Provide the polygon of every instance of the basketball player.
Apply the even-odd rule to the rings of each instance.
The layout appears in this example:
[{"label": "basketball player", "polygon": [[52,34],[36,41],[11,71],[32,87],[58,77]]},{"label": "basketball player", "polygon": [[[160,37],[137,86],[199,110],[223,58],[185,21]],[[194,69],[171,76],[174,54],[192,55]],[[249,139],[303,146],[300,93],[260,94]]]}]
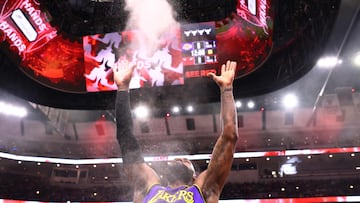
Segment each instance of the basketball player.
[{"label": "basketball player", "polygon": [[120,146],[124,165],[128,176],[134,187],[134,194],[133,199],[134,203],[217,203],[231,168],[236,142],[238,138],[237,123],[237,116],[233,94],[233,83],[236,67],[236,62],[228,61],[222,65],[220,77],[210,72],[208,76],[212,78],[218,85],[221,93],[221,116],[222,132],[215,145],[212,154],[210,162],[207,168],[196,177],[194,167],[190,161],[186,159],[176,159],[169,164],[169,170],[165,175],[169,183],[165,186],[160,185],[161,179],[152,168],[145,163],[139,145],[133,134],[133,126],[130,109],[129,88],[129,84],[135,65],[127,61],[120,61],[113,67],[114,79],[118,87],[116,102],[117,139]]}]

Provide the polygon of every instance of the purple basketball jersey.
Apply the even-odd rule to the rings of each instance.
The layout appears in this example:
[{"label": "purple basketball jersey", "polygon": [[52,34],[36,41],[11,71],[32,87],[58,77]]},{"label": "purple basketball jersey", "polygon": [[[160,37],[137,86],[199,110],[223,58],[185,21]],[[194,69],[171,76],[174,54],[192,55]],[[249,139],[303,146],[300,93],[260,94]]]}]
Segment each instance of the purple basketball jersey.
[{"label": "purple basketball jersey", "polygon": [[199,189],[196,185],[188,186],[181,186],[176,188],[164,187],[160,185],[155,185],[153,186],[152,186],[148,193],[145,197],[143,201],[143,203],[205,203],[204,199]]}]

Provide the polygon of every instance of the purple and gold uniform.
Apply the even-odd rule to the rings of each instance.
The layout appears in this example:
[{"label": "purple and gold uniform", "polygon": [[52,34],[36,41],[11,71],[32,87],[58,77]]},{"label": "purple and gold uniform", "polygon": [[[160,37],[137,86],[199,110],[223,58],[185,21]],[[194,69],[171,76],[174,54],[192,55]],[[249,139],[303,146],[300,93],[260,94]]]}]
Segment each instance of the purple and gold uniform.
[{"label": "purple and gold uniform", "polygon": [[205,203],[205,201],[202,194],[200,190],[197,185],[187,186],[182,186],[175,188],[166,187],[159,185],[153,185],[150,189],[143,201],[143,203]]}]

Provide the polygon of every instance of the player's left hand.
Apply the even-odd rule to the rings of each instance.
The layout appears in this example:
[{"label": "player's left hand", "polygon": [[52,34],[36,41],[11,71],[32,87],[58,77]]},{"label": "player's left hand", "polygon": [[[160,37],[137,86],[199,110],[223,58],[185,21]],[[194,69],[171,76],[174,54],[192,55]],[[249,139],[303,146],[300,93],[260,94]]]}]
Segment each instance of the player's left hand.
[{"label": "player's left hand", "polygon": [[132,74],[136,66],[136,64],[128,61],[129,60],[118,60],[120,61],[116,62],[112,68],[112,69],[114,76],[114,80],[118,88],[118,90],[128,90],[129,88],[130,81],[132,77]]},{"label": "player's left hand", "polygon": [[222,75],[218,76],[211,72],[207,74],[210,77],[217,83],[221,90],[228,88],[232,88],[233,80],[234,80],[237,63],[235,61],[231,61],[229,59],[226,63],[221,66],[221,74]]}]

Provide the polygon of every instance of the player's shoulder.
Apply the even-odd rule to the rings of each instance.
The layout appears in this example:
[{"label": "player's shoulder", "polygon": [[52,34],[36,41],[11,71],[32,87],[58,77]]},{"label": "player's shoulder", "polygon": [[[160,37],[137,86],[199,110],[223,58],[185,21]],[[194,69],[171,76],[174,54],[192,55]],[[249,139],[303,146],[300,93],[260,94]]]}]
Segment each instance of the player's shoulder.
[{"label": "player's shoulder", "polygon": [[195,179],[194,184],[198,188],[201,193],[201,194],[206,202],[207,203],[218,203],[219,197],[219,192],[220,194],[218,187],[216,187],[216,183],[209,182],[209,179],[207,178],[208,172],[208,170],[206,170],[204,171],[198,175],[199,176]]}]

